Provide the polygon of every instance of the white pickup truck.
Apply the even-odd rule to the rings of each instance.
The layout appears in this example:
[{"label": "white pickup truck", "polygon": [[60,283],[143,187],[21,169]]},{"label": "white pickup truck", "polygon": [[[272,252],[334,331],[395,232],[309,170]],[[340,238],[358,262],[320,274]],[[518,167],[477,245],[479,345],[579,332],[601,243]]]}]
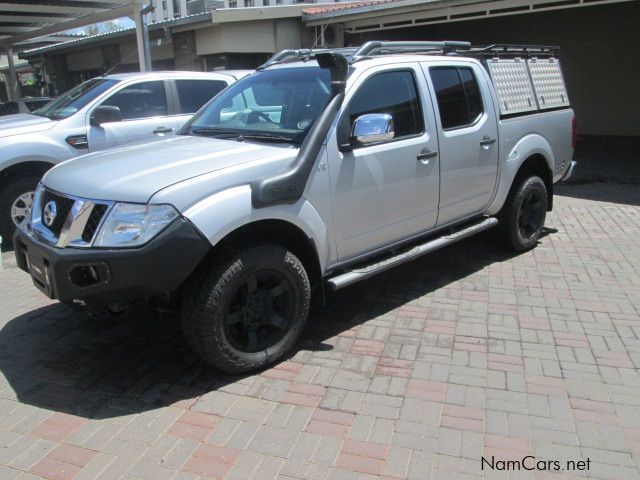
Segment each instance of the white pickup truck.
[{"label": "white pickup truck", "polygon": [[230,372],[244,372],[274,363],[292,350],[307,320],[312,292],[342,288],[496,225],[502,230],[506,244],[521,252],[536,246],[548,211],[552,208],[554,183],[571,175],[575,123],[560,69],[557,49],[549,47],[497,46],[478,48],[463,42],[370,42],[359,48],[324,51],[283,51],[250,75],[233,84],[198,112],[174,137],[161,142],[106,151],[61,164],[48,172],[37,189],[30,221],[13,236],[18,266],[30,273],[36,286],[53,299],[118,311],[138,301],[161,302],[181,315],[185,335],[196,352],[210,364]]},{"label": "white pickup truck", "polygon": [[81,155],[138,141],[149,141],[160,139],[182,126],[200,107],[223,89],[251,71],[221,71],[211,73],[189,72],[159,72],[116,74],[87,80],[54,100],[28,112],[0,117],[0,235],[5,243],[10,241],[15,228],[27,218],[31,208],[35,189],[44,172],[56,164]]}]

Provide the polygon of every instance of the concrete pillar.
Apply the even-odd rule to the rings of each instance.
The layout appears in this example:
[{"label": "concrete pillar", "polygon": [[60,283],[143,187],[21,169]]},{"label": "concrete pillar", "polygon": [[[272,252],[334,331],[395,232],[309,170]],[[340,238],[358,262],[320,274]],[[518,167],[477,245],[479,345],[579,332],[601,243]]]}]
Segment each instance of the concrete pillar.
[{"label": "concrete pillar", "polygon": [[203,65],[202,61],[196,52],[196,42],[195,31],[191,30],[177,33],[172,33],[172,40],[174,59],[174,66],[175,70],[192,71],[203,71]]},{"label": "concrete pillar", "polygon": [[12,48],[7,48],[5,51],[8,58],[8,62],[9,72],[7,78],[7,94],[9,100],[16,100],[20,98],[21,94],[20,84],[18,81],[14,63],[13,54]]},{"label": "concrete pillar", "polygon": [[138,55],[141,73],[142,72],[152,71],[147,21],[146,18],[147,9],[145,8],[141,9],[142,5],[139,3],[135,3],[134,6],[133,18],[136,26],[136,35]]},{"label": "concrete pillar", "polygon": [[155,22],[160,22],[165,20],[165,18],[163,6],[163,1],[161,0],[156,0],[154,4],[155,9],[153,13],[153,17],[155,18]]}]

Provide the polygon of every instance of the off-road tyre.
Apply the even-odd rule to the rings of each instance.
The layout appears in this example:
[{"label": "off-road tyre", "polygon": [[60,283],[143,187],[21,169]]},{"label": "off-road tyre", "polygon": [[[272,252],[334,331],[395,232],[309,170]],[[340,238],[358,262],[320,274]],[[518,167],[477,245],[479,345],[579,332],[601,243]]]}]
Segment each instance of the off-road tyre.
[{"label": "off-road tyre", "polygon": [[12,237],[16,229],[12,216],[11,209],[15,201],[22,195],[29,192],[35,192],[40,176],[32,174],[30,175],[10,180],[0,189],[0,235],[2,238],[2,247],[10,247],[12,244]]},{"label": "off-road tyre", "polygon": [[[218,254],[215,259],[202,266],[185,288],[182,310],[182,328],[188,343],[203,360],[215,368],[233,374],[239,374],[261,369],[280,360],[292,350],[302,334],[308,316],[311,297],[310,282],[302,262],[291,252],[280,246],[270,243],[249,243]],[[248,298],[252,295],[248,280],[252,275],[257,278],[257,286],[253,290],[255,297],[257,290],[270,295],[275,288],[269,288],[269,275],[282,279],[290,290],[284,293],[286,300],[278,297],[272,302],[286,305],[286,319],[290,321],[283,330],[282,337],[262,350],[254,351],[239,344],[237,338],[254,327],[246,326],[257,320],[250,316],[260,311],[270,311],[270,307],[250,309]],[[236,317],[239,310],[242,320],[228,326],[229,320]],[[259,328],[275,328],[270,323]],[[233,314],[228,313],[232,305],[235,310]],[[247,302],[237,301],[247,296]],[[244,305],[240,310],[236,305]]]},{"label": "off-road tyre", "polygon": [[536,246],[541,235],[546,217],[548,203],[547,198],[547,189],[543,180],[537,176],[530,176],[521,180],[517,187],[511,191],[503,208],[499,215],[500,223],[503,237],[507,246],[518,252],[523,252],[531,249]]}]

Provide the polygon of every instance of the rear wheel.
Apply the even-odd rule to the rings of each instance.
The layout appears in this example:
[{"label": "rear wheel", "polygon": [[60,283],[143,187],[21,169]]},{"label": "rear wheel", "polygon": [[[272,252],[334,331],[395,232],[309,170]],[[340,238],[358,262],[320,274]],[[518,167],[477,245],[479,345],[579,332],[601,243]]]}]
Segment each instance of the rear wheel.
[{"label": "rear wheel", "polygon": [[34,192],[41,177],[34,175],[30,175],[13,180],[9,180],[7,185],[2,190],[0,194],[0,236],[2,236],[2,246],[12,245],[12,236],[18,226],[28,221],[33,204]]},{"label": "rear wheel", "polygon": [[197,281],[193,282],[186,292],[182,315],[183,329],[189,344],[207,363],[226,372],[241,373],[259,369],[280,360],[295,346],[304,328],[308,314],[311,294],[309,280],[303,265],[296,256],[282,247],[272,244],[253,244],[228,253],[225,260],[214,266]]},{"label": "rear wheel", "polygon": [[501,214],[501,224],[505,238],[510,246],[517,251],[525,251],[533,248],[539,240],[546,217],[547,207],[547,190],[544,182],[539,176],[531,176],[524,179],[516,190],[510,194]]}]

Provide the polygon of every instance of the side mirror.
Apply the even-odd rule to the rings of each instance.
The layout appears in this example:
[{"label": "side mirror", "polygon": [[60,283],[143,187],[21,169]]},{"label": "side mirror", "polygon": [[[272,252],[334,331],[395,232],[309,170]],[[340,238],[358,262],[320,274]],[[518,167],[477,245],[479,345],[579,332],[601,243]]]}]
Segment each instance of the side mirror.
[{"label": "side mirror", "polygon": [[116,122],[122,121],[122,115],[119,107],[103,105],[99,106],[94,110],[90,120],[90,123],[95,126],[99,126],[105,123]]},{"label": "side mirror", "polygon": [[350,141],[352,145],[367,145],[391,140],[395,137],[393,118],[390,114],[365,114],[356,119],[351,130]]}]

